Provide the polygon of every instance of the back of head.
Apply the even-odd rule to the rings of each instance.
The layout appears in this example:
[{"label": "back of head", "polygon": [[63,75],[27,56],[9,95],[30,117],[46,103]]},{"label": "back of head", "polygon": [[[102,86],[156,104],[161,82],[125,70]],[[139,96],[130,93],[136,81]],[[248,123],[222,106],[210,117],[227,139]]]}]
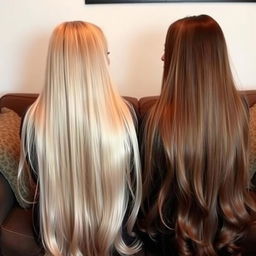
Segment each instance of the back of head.
[{"label": "back of head", "polygon": [[[216,21],[207,15],[201,15],[185,18],[177,21],[170,26],[166,38],[164,60],[164,68],[162,90],[160,97],[150,114],[146,124],[146,134],[144,140],[146,153],[145,162],[145,175],[144,194],[151,194],[151,187],[154,177],[160,176],[158,186],[154,188],[158,195],[153,204],[153,210],[146,216],[148,229],[155,230],[159,228],[163,230],[165,226],[175,229],[180,255],[217,255],[219,251],[235,253],[239,250],[235,244],[238,238],[243,236],[247,225],[251,220],[250,211],[255,211],[255,206],[247,190],[249,186],[247,159],[248,139],[248,110],[245,103],[236,90],[230,68],[224,34]],[[162,165],[159,167],[159,152],[162,152]]]},{"label": "back of head", "polygon": [[[114,250],[127,255],[134,253],[138,248],[138,242],[128,247],[124,241],[122,235],[122,227],[131,232],[140,204],[141,188],[139,154],[132,114],[129,108],[119,95],[111,82],[108,71],[107,46],[105,38],[101,30],[93,24],[76,21],[62,23],[53,32],[49,47],[45,86],[37,101],[31,107],[27,113],[24,122],[22,136],[25,146],[25,153],[38,173],[39,184],[40,222],[41,234],[46,252],[52,255],[86,255],[90,256],[103,255],[109,255]],[[124,220],[125,215],[128,220]]]},{"label": "back of head", "polygon": [[[163,86],[161,95],[165,94],[170,96],[170,94],[174,95],[177,90],[188,90],[189,94],[192,89],[195,93],[206,94],[212,94],[212,91],[228,91],[227,94],[235,90],[232,74],[230,68],[225,40],[222,30],[216,21],[212,18],[206,15],[202,15],[184,18],[175,22],[169,27],[166,38],[165,46],[164,63]],[[225,83],[224,87],[217,84],[221,83]]]}]

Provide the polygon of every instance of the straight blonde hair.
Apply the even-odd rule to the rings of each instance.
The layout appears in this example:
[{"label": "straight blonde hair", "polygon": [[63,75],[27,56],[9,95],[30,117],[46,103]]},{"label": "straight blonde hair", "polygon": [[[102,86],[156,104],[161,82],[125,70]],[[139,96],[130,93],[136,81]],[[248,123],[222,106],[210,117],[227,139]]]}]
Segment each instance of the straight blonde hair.
[{"label": "straight blonde hair", "polygon": [[79,21],[61,23],[53,32],[49,46],[45,85],[40,95],[36,101],[29,109],[24,119],[22,131],[22,143],[23,147],[21,161],[26,156],[32,168],[38,174],[40,226],[42,241],[47,255],[76,256],[81,255],[92,256],[111,255],[114,250],[122,254],[131,255],[138,251],[140,246],[136,238],[132,244],[126,245],[122,234],[127,231],[131,236],[141,200],[141,183],[139,151],[134,123],[136,119],[132,108],[120,96],[111,81],[108,70],[107,45],[105,38],[100,28],[92,24]]}]

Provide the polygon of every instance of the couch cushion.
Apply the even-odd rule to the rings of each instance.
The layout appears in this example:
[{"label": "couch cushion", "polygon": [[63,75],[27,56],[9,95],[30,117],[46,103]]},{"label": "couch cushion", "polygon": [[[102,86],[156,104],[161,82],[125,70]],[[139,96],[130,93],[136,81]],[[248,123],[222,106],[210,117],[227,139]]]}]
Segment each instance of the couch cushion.
[{"label": "couch cushion", "polygon": [[8,182],[0,172],[0,225],[1,225],[8,215],[10,211],[16,202],[14,194]]},{"label": "couch cushion", "polygon": [[18,207],[14,207],[5,221],[1,226],[0,245],[2,255],[11,256],[30,256],[43,255],[42,250],[35,240],[34,236],[32,220],[32,209],[23,209]]}]

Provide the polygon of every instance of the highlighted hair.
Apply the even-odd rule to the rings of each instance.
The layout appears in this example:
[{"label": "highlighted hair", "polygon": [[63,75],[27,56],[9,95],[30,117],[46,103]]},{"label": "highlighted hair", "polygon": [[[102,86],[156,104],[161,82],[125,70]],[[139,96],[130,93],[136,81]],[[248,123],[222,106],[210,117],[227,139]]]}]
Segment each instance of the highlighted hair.
[{"label": "highlighted hair", "polygon": [[215,20],[206,15],[185,18],[177,21],[170,26],[166,37],[162,91],[159,99],[150,113],[145,125],[144,148],[145,146],[144,208],[153,210],[145,212],[146,225],[149,232],[163,231],[174,228],[179,255],[186,256],[196,255],[201,256],[215,256],[220,254],[237,255],[240,251],[238,244],[239,239],[243,238],[248,226],[255,218],[255,204],[249,192],[248,159],[248,108],[238,93],[235,87],[229,63],[226,45],[222,30]]},{"label": "highlighted hair", "polygon": [[126,245],[122,234],[125,229],[131,235],[141,201],[141,183],[139,154],[134,119],[126,102],[121,98],[111,82],[108,70],[107,47],[105,38],[101,30],[93,24],[76,21],[61,24],[54,31],[50,41],[46,73],[45,87],[35,103],[30,108],[25,117],[22,130],[23,154],[30,160],[30,164],[38,174],[39,194],[40,229],[43,243],[47,254],[54,255],[72,256],[84,255],[88,256],[109,255],[115,250],[122,254],[130,255],[139,250],[139,243],[135,238],[132,244]]}]

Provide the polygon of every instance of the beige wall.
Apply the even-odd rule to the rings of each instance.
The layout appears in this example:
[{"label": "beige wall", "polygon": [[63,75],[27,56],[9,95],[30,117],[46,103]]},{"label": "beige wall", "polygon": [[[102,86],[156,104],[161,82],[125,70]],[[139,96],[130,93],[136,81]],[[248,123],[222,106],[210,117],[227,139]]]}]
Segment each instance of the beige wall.
[{"label": "beige wall", "polygon": [[256,3],[189,3],[137,4],[85,5],[83,0],[1,0],[0,9],[0,95],[9,92],[40,92],[43,82],[46,55],[49,36],[53,28],[62,21],[79,19],[92,22],[102,27],[108,39],[109,45],[112,77],[119,89],[121,94],[139,97],[159,93],[161,83],[162,65],[160,58],[163,51],[165,34],[170,23],[179,18],[189,15],[205,13],[214,17],[221,25],[226,36],[232,62],[240,89],[256,89]]}]

